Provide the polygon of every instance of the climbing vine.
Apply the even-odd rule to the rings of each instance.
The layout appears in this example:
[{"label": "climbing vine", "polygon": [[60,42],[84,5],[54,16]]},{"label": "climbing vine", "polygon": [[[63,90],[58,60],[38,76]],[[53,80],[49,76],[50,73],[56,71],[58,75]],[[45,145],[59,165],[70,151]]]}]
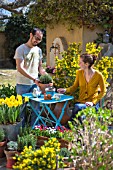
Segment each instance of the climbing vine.
[{"label": "climbing vine", "polygon": [[37,0],[37,3],[30,8],[29,17],[30,20],[32,20],[32,22],[39,25],[41,24],[42,25],[43,24],[44,26],[48,24],[54,25],[54,24],[59,22],[64,23],[62,24],[68,23],[70,29],[72,29],[74,24],[80,27],[83,25],[87,25],[88,27],[92,29],[97,25],[102,25],[104,28],[111,29],[113,21],[113,1],[111,0],[66,0],[67,1],[61,0]]}]

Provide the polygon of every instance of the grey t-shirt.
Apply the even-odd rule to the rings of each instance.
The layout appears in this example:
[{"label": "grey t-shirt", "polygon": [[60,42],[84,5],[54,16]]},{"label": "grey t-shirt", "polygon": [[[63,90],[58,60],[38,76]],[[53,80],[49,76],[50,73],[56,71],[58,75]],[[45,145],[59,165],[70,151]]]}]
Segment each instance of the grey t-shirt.
[{"label": "grey t-shirt", "polygon": [[[39,61],[43,58],[42,54],[42,50],[38,47],[36,46],[32,48],[29,48],[27,45],[23,44],[19,46],[16,50],[15,54],[14,59],[23,59],[24,63],[23,61],[23,66],[26,70],[31,75],[34,77],[38,78],[38,71]],[[31,84],[35,83],[30,79],[22,75],[21,73],[17,71],[16,79],[16,83],[19,84],[33,85]]]}]

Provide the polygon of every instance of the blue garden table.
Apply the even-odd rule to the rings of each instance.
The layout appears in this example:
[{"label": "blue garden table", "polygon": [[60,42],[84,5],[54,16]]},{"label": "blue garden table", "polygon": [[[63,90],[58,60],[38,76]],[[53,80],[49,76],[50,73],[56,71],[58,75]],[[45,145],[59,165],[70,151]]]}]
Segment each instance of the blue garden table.
[{"label": "blue garden table", "polygon": [[[32,127],[34,130],[35,124],[36,126],[38,122],[39,124],[39,122],[45,126],[47,126],[47,123],[53,124],[52,123],[56,124],[55,125],[55,127],[60,126],[61,126],[61,123],[60,123],[64,114],[64,111],[68,103],[68,101],[72,100],[73,98],[73,96],[72,96],[61,94],[59,101],[58,99],[57,101],[54,97],[54,95],[51,100],[44,100],[44,95],[40,95],[42,96],[35,98],[37,97],[33,97],[32,93],[26,93],[21,96],[26,97],[27,97],[31,100],[29,100],[29,105],[36,115],[37,117]],[[58,119],[54,114],[51,109],[51,105],[54,104],[58,103],[59,102],[64,102],[64,107],[63,105],[61,113],[59,117]],[[32,101],[34,101],[40,103],[41,107],[42,106],[40,110],[37,111],[33,106],[31,102]],[[43,116],[42,113],[45,112],[46,116]],[[50,115],[51,117],[53,119],[50,119]],[[54,93],[57,94],[59,93]]]}]

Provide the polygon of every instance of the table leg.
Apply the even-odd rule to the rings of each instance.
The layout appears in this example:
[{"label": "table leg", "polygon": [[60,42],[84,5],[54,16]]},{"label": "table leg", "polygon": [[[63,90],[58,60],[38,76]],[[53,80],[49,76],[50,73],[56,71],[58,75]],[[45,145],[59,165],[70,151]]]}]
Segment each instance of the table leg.
[{"label": "table leg", "polygon": [[57,127],[59,125],[64,114],[64,111],[68,103],[68,102],[67,100],[64,104],[64,107],[63,105],[62,110],[60,115],[57,121],[56,126]]},{"label": "table leg", "polygon": [[62,126],[61,123],[60,123],[62,118],[64,114],[64,111],[68,103],[68,101],[65,102],[60,115],[58,119],[56,117],[47,104],[45,104],[45,106],[47,110],[55,121],[56,124],[55,127],[60,126]]},{"label": "table leg", "polygon": [[40,120],[45,127],[46,125],[43,120],[41,116],[40,116],[44,109],[44,107],[41,109],[42,110],[37,112],[34,108],[30,102],[29,103],[29,104],[34,113],[37,115],[37,118],[34,123],[32,127],[33,130],[35,126],[38,121]]}]

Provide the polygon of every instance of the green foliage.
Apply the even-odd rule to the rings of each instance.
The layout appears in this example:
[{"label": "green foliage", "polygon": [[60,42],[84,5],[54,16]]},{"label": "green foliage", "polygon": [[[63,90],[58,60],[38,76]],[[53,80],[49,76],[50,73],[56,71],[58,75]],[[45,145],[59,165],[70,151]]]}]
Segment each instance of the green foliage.
[{"label": "green foliage", "polygon": [[[30,23],[29,19],[28,18],[26,13],[26,16],[12,16],[8,21],[6,25],[5,30],[6,42],[7,42],[5,47],[7,52],[8,57],[12,59],[12,63],[13,61],[15,65],[15,62],[13,58],[15,53],[16,48],[20,45],[27,42],[29,38],[30,32],[33,27],[37,27],[37,24],[34,24]],[[42,50],[44,55],[46,54],[46,33],[45,29],[41,30],[43,31],[43,40],[39,45],[39,46]]]},{"label": "green foliage", "polygon": [[69,122],[69,125],[72,131],[74,136],[73,145],[71,152],[71,156],[72,155],[74,160],[76,160],[76,168],[79,169],[85,169],[89,170],[97,168],[97,169],[101,169],[106,170],[106,169],[111,170],[113,166],[113,161],[112,163],[113,155],[113,151],[112,153],[113,145],[112,147],[113,139],[113,131],[108,129],[108,126],[113,120],[111,116],[112,114],[110,110],[100,108],[98,112],[96,112],[95,108],[91,107],[88,107],[88,108],[81,110],[83,111],[78,112],[78,116],[85,116],[85,118],[86,119],[82,120],[82,125],[79,121],[78,118],[74,118],[73,122]]},{"label": "green foliage", "polygon": [[46,75],[41,75],[40,78],[40,82],[44,84],[47,84],[52,83],[52,77],[48,74],[44,74]]},{"label": "green foliage", "polygon": [[69,28],[72,29],[73,27],[73,25],[78,25],[80,28],[82,25],[86,25],[90,28],[92,29],[96,26],[94,25],[100,25],[105,28],[110,29],[112,26],[112,21],[113,21],[112,17],[113,5],[112,0],[98,0],[100,1],[94,0],[96,1],[90,0],[73,0],[75,1],[69,0],[64,1],[62,0],[57,1],[55,0],[48,0],[50,1],[44,0],[37,1],[39,2],[38,3],[32,6],[30,10],[29,16],[30,20],[34,23],[43,24],[44,26],[48,24],[53,25],[56,23],[60,22],[63,23],[67,23],[69,24]]},{"label": "green foliage", "polygon": [[0,98],[10,97],[12,95],[16,96],[17,95],[16,91],[16,87],[9,84],[7,85],[9,86],[5,86],[4,84],[0,86]]},{"label": "green foliage", "polygon": [[31,131],[33,131],[31,127],[27,126],[23,127],[25,128],[20,127],[19,135],[17,137],[18,151],[20,151],[18,152],[23,151],[24,147],[27,146],[27,147],[32,146],[33,149],[36,149],[36,143],[37,141],[36,136],[34,136],[33,132]]},{"label": "green foliage", "polygon": [[61,148],[60,151],[59,156],[66,157],[70,157],[71,156],[71,152],[66,148]]},{"label": "green foliage", "polygon": [[0,130],[0,142],[2,142],[5,138],[5,133],[3,129],[1,127]]},{"label": "green foliage", "polygon": [[0,98],[0,124],[5,124],[5,125],[9,124],[13,124],[19,121],[20,121],[20,115],[19,117],[20,113],[20,108],[22,104],[28,101],[28,100],[26,97],[24,102],[21,95],[17,95],[16,98],[13,94],[12,96],[8,98],[9,97],[4,98]]},{"label": "green foliage", "polygon": [[32,134],[28,134],[20,136],[19,137],[19,134],[17,139],[18,147],[18,151],[23,151],[24,147],[27,146],[27,147],[32,146],[33,150],[36,149],[36,144],[37,140],[35,136]]},{"label": "green foliage", "polygon": [[21,44],[26,42],[29,38],[29,34],[32,27],[32,26],[29,22],[26,16],[12,16],[9,20],[6,25],[5,32],[6,40],[7,44],[6,42],[6,48],[8,56],[9,57],[13,60],[11,61],[14,62],[14,59],[13,58],[15,53],[15,49]]},{"label": "green foliage", "polygon": [[63,52],[62,55],[63,58],[61,60],[56,57],[55,76],[53,76],[53,79],[55,86],[59,87],[57,88],[61,87],[66,87],[66,88],[72,85],[75,79],[76,75],[76,70],[78,70],[79,69],[78,60],[81,52],[80,47],[80,42],[79,44],[73,43],[69,45],[68,50]]}]

